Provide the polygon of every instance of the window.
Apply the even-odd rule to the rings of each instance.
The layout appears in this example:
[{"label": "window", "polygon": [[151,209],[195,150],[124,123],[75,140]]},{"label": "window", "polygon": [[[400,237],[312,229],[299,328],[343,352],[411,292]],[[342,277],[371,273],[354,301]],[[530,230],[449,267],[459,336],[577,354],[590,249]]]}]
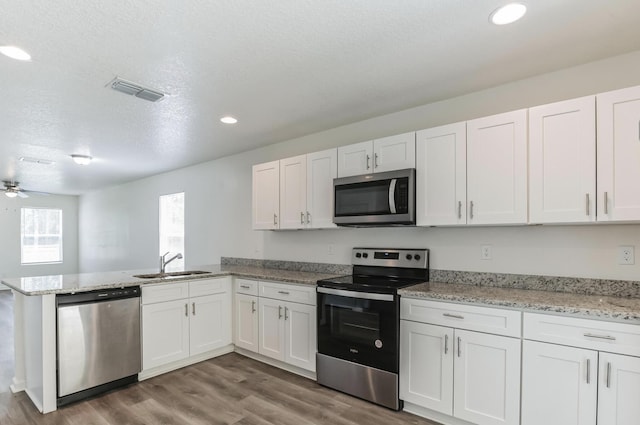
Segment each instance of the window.
[{"label": "window", "polygon": [[[171,253],[165,258],[168,259],[179,253],[184,254],[184,193],[177,193],[160,196],[159,203],[159,255],[164,255],[167,251]],[[180,269],[184,269],[184,258],[179,260],[177,259],[167,265],[167,270]]]},{"label": "window", "polygon": [[62,209],[31,208],[21,208],[21,263],[26,264],[49,263],[62,262],[63,257],[62,236]]}]

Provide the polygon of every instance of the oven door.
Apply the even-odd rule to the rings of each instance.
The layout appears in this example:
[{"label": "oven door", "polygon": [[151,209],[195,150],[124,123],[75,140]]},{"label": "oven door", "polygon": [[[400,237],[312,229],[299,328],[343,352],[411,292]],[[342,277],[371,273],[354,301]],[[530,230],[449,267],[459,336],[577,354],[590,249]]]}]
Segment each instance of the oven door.
[{"label": "oven door", "polygon": [[369,293],[324,287],[318,287],[318,349],[319,353],[394,373],[398,373],[398,364],[399,304],[397,300],[397,295],[387,294]]}]

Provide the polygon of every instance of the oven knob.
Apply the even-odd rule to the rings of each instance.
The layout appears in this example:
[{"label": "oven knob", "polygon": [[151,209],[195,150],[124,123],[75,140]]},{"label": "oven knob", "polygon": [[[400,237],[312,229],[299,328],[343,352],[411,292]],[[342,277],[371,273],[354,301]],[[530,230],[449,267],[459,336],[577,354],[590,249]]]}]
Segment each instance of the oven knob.
[{"label": "oven knob", "polygon": [[363,259],[364,258],[368,258],[368,252],[367,254],[366,252],[362,254]]},{"label": "oven knob", "polygon": [[356,258],[361,258],[362,254],[358,252],[358,253],[355,254]]},{"label": "oven knob", "polygon": [[411,260],[412,259],[412,255],[411,254],[407,254],[406,257],[407,260]]},{"label": "oven knob", "polygon": [[421,256],[418,254],[417,253],[414,257],[415,260],[418,261],[420,260]]}]

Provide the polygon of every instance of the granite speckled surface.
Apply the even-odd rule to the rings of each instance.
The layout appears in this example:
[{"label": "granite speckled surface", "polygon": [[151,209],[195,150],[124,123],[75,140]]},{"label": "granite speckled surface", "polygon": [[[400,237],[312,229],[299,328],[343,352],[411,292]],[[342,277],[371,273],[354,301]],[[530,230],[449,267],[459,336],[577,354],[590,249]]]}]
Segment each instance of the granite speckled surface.
[{"label": "granite speckled surface", "polygon": [[229,257],[221,257],[221,266],[240,266],[294,271],[303,272],[319,273],[335,275],[348,275],[352,274],[353,266],[351,265],[303,262],[275,260],[266,260]]},{"label": "granite speckled surface", "polygon": [[399,290],[399,294],[404,297],[417,298],[489,306],[495,306],[535,312],[545,312],[568,315],[577,315],[589,318],[619,321],[630,323],[640,324],[640,298],[630,298],[610,296],[575,294],[563,292],[545,291],[486,286],[477,286],[466,284],[456,284],[437,282],[432,281],[427,284],[420,284]]},{"label": "granite speckled surface", "polygon": [[345,273],[320,273],[308,271],[290,270],[242,265],[209,265],[190,268],[193,270],[202,270],[208,273],[187,276],[145,279],[133,277],[139,274],[157,273],[157,270],[136,270],[73,274],[42,276],[18,278],[5,278],[1,280],[3,284],[25,295],[65,294],[95,290],[161,283],[168,283],[187,280],[203,279],[231,275],[250,279],[263,280],[268,280],[308,285],[315,285],[318,280],[341,275]]}]

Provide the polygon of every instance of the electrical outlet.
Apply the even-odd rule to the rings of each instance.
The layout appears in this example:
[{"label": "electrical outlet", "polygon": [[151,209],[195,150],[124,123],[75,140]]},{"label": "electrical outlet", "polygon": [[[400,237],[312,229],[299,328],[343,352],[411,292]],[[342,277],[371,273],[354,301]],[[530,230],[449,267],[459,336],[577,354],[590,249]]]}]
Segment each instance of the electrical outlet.
[{"label": "electrical outlet", "polygon": [[635,264],[634,246],[618,246],[618,265],[631,265]]},{"label": "electrical outlet", "polygon": [[484,260],[491,260],[492,258],[492,252],[491,245],[482,245],[481,248],[481,259]]}]

